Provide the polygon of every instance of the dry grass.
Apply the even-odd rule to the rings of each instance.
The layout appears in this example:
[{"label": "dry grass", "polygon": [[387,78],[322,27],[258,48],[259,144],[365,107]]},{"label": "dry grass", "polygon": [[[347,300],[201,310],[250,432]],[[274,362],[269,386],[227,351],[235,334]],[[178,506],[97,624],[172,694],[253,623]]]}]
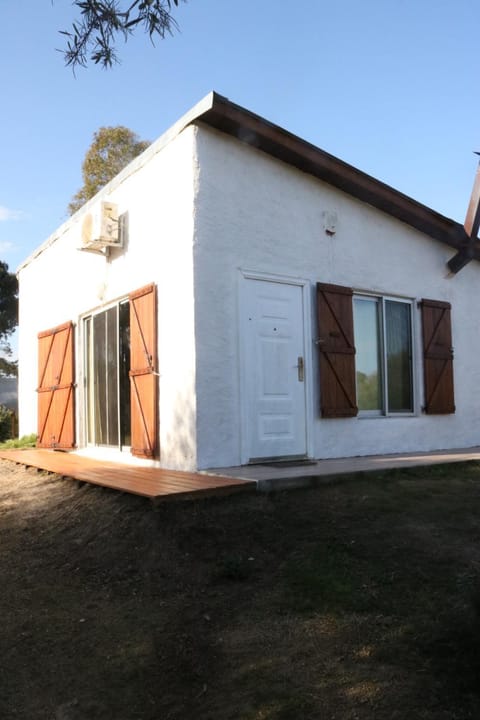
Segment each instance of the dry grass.
[{"label": "dry grass", "polygon": [[146,501],[20,468],[3,460],[0,464],[1,677],[0,716],[5,720],[194,720],[392,720],[466,720],[480,717],[480,465],[473,463],[349,478],[318,489],[151,507]]}]

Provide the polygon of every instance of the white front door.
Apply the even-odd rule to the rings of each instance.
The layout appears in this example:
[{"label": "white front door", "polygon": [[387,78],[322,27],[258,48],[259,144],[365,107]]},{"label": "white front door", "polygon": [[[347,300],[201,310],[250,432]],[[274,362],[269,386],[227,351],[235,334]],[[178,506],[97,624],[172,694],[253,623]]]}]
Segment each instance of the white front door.
[{"label": "white front door", "polygon": [[272,458],[301,457],[307,455],[306,430],[305,354],[303,306],[303,287],[299,285],[247,278],[244,283],[243,301],[241,305],[244,360],[243,384],[244,430],[248,460]]}]

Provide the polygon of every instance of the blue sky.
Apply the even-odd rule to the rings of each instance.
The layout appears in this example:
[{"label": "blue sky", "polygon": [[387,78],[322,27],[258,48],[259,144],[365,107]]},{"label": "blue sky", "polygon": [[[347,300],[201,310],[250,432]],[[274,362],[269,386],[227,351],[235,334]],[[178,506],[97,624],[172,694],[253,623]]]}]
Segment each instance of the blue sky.
[{"label": "blue sky", "polygon": [[0,256],[13,270],[66,219],[66,205],[81,183],[81,164],[95,130],[104,125],[127,125],[143,139],[154,140],[196,102],[213,89],[448,216],[463,222],[477,163],[472,151],[480,148],[480,100],[477,91],[480,60],[476,51],[480,9],[477,0],[298,0],[294,3],[283,0],[191,0],[174,11],[182,32],[153,46],[142,33],[120,48],[121,64],[108,71],[92,65],[73,74],[56,50],[64,44],[59,30],[68,28],[78,12],[68,0],[0,0],[0,77],[2,102],[0,144]]}]

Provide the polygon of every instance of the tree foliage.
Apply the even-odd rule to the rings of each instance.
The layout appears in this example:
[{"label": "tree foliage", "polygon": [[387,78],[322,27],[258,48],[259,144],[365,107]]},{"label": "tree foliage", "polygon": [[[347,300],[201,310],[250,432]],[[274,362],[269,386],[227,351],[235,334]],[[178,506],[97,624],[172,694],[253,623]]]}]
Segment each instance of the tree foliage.
[{"label": "tree foliage", "polygon": [[5,377],[13,377],[18,375],[18,361],[11,361],[4,357],[0,357],[0,377],[4,376]]},{"label": "tree foliage", "polygon": [[0,442],[3,442],[13,437],[14,431],[14,412],[6,406],[0,404]]},{"label": "tree foliage", "polygon": [[[8,341],[9,336],[13,333],[18,323],[18,282],[15,274],[9,272],[8,265],[0,260],[0,350],[7,354],[11,353]],[[12,370],[15,365],[4,360],[0,365],[0,369],[7,373],[7,366]]]},{"label": "tree foliage", "polygon": [[68,211],[70,215],[77,211],[83,204],[91,198],[114,177],[132,160],[147,148],[150,143],[139,139],[133,131],[123,126],[108,126],[99,128],[94,134],[92,143],[86,153],[82,166],[83,186],[76,192],[68,206]]},{"label": "tree foliage", "polygon": [[163,38],[178,29],[178,25],[171,13],[173,5],[178,6],[179,0],[110,0],[74,0],[73,4],[79,8],[81,18],[74,22],[70,30],[60,32],[68,38],[64,52],[65,63],[74,69],[78,66],[86,67],[88,59],[106,68],[111,67],[113,63],[118,62],[116,47],[119,38],[126,42],[131,34],[140,27],[147,33],[152,41],[157,37]]}]

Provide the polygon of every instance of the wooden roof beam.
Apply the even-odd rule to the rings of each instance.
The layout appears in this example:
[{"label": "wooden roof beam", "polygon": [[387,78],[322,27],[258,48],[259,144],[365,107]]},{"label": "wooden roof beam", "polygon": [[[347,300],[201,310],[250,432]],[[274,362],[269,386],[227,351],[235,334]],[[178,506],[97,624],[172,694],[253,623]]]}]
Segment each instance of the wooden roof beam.
[{"label": "wooden roof beam", "polygon": [[[465,267],[475,256],[475,249],[480,223],[480,162],[477,169],[465,220],[464,227],[468,240],[459,250],[456,255],[449,260],[447,264],[451,272],[455,274]],[[475,154],[480,155],[477,151]]]}]

